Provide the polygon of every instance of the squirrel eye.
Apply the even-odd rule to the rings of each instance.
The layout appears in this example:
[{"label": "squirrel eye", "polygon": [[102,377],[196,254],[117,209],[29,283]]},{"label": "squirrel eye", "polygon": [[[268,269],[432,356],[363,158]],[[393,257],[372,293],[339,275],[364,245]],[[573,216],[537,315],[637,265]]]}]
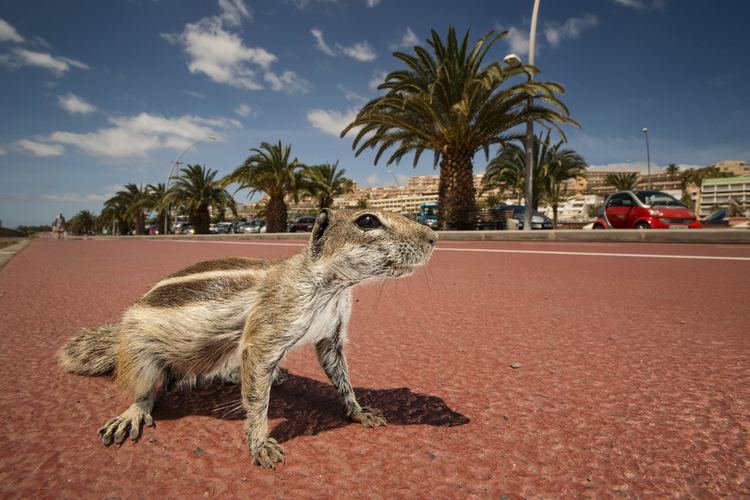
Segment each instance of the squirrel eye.
[{"label": "squirrel eye", "polygon": [[366,214],[359,217],[355,222],[359,228],[366,230],[376,229],[377,228],[382,227],[382,224],[378,218],[370,214]]}]

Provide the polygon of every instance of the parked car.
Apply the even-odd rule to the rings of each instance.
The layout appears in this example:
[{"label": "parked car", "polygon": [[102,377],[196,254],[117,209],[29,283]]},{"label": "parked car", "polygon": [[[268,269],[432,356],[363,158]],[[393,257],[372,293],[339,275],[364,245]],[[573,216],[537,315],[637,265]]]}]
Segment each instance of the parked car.
[{"label": "parked car", "polygon": [[726,218],[729,212],[727,208],[722,208],[713,212],[712,212],[707,216],[700,221],[704,226],[729,227],[729,220]]},{"label": "parked car", "polygon": [[288,227],[289,232],[295,232],[300,231],[311,232],[313,228],[315,221],[315,217],[305,216],[297,218],[293,223],[291,223]]},{"label": "parked car", "polygon": [[647,190],[636,190],[632,191],[621,191],[608,196],[592,229],[699,229],[704,227],[692,211],[677,199],[668,194],[659,191]]},{"label": "parked car", "polygon": [[146,233],[146,234],[151,235],[156,235],[161,234],[157,225],[149,225],[145,227]]},{"label": "parked car", "polygon": [[179,234],[195,234],[195,227],[189,224],[183,224],[180,229]]},{"label": "parked car", "polygon": [[230,233],[242,233],[241,229],[246,223],[247,225],[246,221],[242,220],[236,220],[238,221],[231,222],[228,231]]},{"label": "parked car", "polygon": [[[491,210],[496,211],[503,211],[508,219],[515,219],[518,223],[518,229],[523,229],[525,216],[525,206],[521,205],[497,205]],[[537,211],[532,214],[531,223],[532,229],[554,229],[554,223],[549,217]]]},{"label": "parked car", "polygon": [[226,234],[231,232],[232,222],[220,222],[213,225],[213,230],[209,229],[209,232],[216,234]]},{"label": "parked car", "polygon": [[259,219],[255,219],[248,222],[241,226],[239,231],[246,234],[250,234],[259,233],[261,228],[265,225],[264,221]]}]

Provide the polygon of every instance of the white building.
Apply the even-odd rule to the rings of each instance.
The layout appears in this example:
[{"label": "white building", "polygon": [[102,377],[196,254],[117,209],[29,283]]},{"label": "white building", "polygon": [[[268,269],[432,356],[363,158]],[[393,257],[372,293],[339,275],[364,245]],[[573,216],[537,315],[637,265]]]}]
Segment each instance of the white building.
[{"label": "white building", "polygon": [[744,175],[746,176],[721,178],[704,179],[701,186],[700,198],[698,210],[701,217],[708,215],[713,207],[728,207],[732,199],[741,206],[744,213],[750,212],[750,175]]},{"label": "white building", "polygon": [[[588,195],[581,195],[570,198],[558,206],[558,221],[584,221],[590,219],[589,214],[590,208],[602,204],[604,199],[600,196],[592,194]],[[547,206],[541,210],[546,215],[551,218],[553,217],[553,211],[551,206]]]}]

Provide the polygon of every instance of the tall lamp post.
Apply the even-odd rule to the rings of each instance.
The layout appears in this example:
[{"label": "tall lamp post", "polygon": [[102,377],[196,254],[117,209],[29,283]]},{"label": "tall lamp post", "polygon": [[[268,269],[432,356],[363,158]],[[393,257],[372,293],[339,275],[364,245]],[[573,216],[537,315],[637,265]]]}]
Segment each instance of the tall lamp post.
[{"label": "tall lamp post", "polygon": [[[526,173],[526,186],[524,218],[524,230],[528,231],[532,230],[533,190],[534,146],[533,119],[529,118],[527,122],[526,145],[526,154],[527,158]],[[531,22],[529,44],[529,55],[528,60],[530,65],[534,66],[536,29],[540,0],[535,0],[534,3]],[[529,110],[533,105],[533,97],[529,97],[528,104]],[[533,79],[533,75],[529,72],[528,79],[530,83]]]},{"label": "tall lamp post", "polygon": [[[533,186],[534,156],[534,137],[533,118],[527,119],[526,142],[525,204],[524,217],[524,230],[532,230],[531,224],[533,208]],[[535,0],[533,8],[531,23],[529,43],[529,55],[528,57],[529,65],[534,65],[535,45],[536,30],[539,6],[540,0]],[[510,54],[504,58],[504,62],[511,68],[519,67],[522,63],[519,57],[514,54]],[[533,106],[533,97],[529,97],[527,103],[527,110]],[[533,74],[529,72],[527,74],[528,82],[533,81]]]},{"label": "tall lamp post", "polygon": [[648,136],[648,128],[643,128],[642,131],[644,133],[646,144],[647,157],[648,179],[648,187],[649,191],[652,187],[652,184],[650,162],[650,152]]},{"label": "tall lamp post", "polygon": [[[175,168],[179,163],[180,158],[189,150],[193,147],[199,143],[207,140],[212,141],[216,141],[218,140],[217,136],[209,135],[196,141],[191,144],[182,151],[178,155],[172,163],[166,180],[165,187],[165,193],[168,192],[170,179],[172,178],[173,172]],[[170,209],[168,208],[167,212],[167,216],[165,218],[164,235],[168,234],[168,222]]]}]

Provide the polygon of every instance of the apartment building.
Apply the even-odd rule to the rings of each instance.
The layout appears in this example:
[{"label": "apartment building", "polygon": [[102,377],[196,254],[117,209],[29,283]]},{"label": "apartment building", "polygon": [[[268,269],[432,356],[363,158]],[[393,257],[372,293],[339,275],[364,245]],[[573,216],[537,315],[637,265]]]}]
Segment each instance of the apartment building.
[{"label": "apartment building", "polygon": [[[585,179],[578,179],[569,181],[576,190],[576,193],[581,194],[586,193],[601,196],[605,196],[614,192],[615,188],[605,182],[608,174],[621,174],[634,172],[629,170],[616,171],[605,169],[589,169]],[[681,183],[679,175],[671,176],[665,172],[653,173],[650,175],[638,172],[638,189],[648,189],[650,180],[650,185],[651,189],[661,191],[677,190],[681,189]]]},{"label": "apartment building", "polygon": [[733,176],[745,176],[750,175],[750,165],[747,165],[746,162],[737,160],[726,160],[728,161],[723,161],[710,165],[716,168],[723,172],[729,173]]},{"label": "apartment building", "polygon": [[697,201],[698,212],[701,217],[708,215],[715,206],[726,207],[733,201],[737,202],[740,206],[742,210],[746,214],[750,212],[750,175],[743,175],[745,176],[721,178],[704,179],[701,186],[700,195]]}]

